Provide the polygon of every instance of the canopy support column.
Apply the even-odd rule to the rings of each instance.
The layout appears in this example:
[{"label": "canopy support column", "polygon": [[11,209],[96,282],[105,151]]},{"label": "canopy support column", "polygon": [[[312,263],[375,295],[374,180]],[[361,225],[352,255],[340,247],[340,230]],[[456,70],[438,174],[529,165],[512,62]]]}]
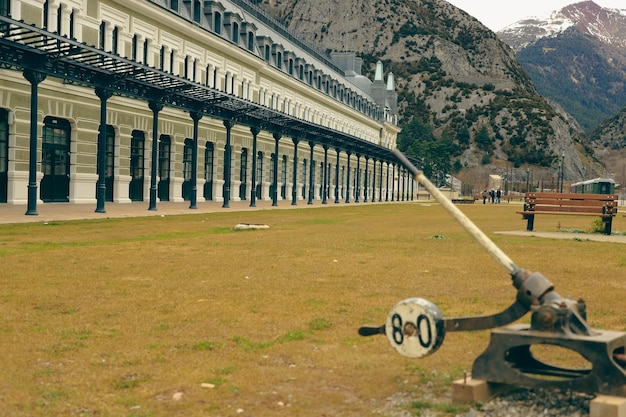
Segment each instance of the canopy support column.
[{"label": "canopy support column", "polygon": [[30,118],[30,132],[29,155],[29,170],[28,193],[28,202],[26,215],[38,215],[37,206],[37,195],[38,191],[37,178],[37,160],[38,150],[37,143],[38,121],[38,85],[46,79],[46,74],[32,70],[25,70],[23,74],[24,78],[31,83]]}]

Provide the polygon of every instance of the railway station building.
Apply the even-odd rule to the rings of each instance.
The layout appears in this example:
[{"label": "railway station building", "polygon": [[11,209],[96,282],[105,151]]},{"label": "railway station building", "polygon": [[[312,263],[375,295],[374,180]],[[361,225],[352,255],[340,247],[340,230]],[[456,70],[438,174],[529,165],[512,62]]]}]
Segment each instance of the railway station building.
[{"label": "railway station building", "polygon": [[362,74],[363,61],[352,52],[319,52],[248,0],[0,0],[0,204],[24,205],[26,215],[36,215],[38,205],[48,203],[93,204],[96,211],[106,212],[106,203],[146,202],[146,209],[156,210],[159,201],[190,201],[190,209],[208,201],[218,201],[227,209],[230,201],[272,200],[274,205],[313,202],[370,202],[409,198],[411,179],[391,154],[399,132],[394,75],[378,61],[373,81]]}]

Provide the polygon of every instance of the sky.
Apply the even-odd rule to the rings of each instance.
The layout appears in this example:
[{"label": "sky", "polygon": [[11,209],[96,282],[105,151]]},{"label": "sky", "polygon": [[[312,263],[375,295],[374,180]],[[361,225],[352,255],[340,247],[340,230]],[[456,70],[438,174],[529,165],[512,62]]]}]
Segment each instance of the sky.
[{"label": "sky", "polygon": [[[506,0],[447,0],[448,2],[470,14],[494,32],[502,29],[511,24],[528,17],[546,17],[553,11],[558,10],[570,4],[578,3],[583,0],[520,0],[516,1]],[[594,0],[595,3],[603,7],[618,9],[626,9],[626,1],[622,0]]]}]

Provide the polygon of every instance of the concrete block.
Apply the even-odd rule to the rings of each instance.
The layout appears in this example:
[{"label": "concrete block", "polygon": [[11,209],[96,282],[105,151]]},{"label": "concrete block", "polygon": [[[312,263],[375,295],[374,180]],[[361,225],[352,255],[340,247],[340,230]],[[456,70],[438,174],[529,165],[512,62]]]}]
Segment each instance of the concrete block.
[{"label": "concrete block", "polygon": [[466,378],[454,381],[452,385],[452,403],[467,403],[486,402],[494,397],[510,390],[511,386],[505,384],[491,383],[483,380],[473,379],[470,377],[466,377]]},{"label": "concrete block", "polygon": [[590,417],[626,417],[626,398],[622,397],[607,396],[603,395],[599,395],[590,402]]}]

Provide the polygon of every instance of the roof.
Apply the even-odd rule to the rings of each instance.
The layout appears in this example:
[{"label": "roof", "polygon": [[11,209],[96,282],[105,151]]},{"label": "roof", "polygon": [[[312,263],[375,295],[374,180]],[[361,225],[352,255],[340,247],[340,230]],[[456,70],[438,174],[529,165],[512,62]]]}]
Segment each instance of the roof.
[{"label": "roof", "polygon": [[362,154],[387,162],[397,161],[389,149],[345,133],[328,128],[235,96],[184,78],[68,38],[5,16],[0,16],[0,68],[19,70],[62,79],[64,83],[99,89],[106,94],[128,97],[199,113],[215,118],[290,136],[296,139],[305,140],[325,146],[340,148],[356,154]]}]

